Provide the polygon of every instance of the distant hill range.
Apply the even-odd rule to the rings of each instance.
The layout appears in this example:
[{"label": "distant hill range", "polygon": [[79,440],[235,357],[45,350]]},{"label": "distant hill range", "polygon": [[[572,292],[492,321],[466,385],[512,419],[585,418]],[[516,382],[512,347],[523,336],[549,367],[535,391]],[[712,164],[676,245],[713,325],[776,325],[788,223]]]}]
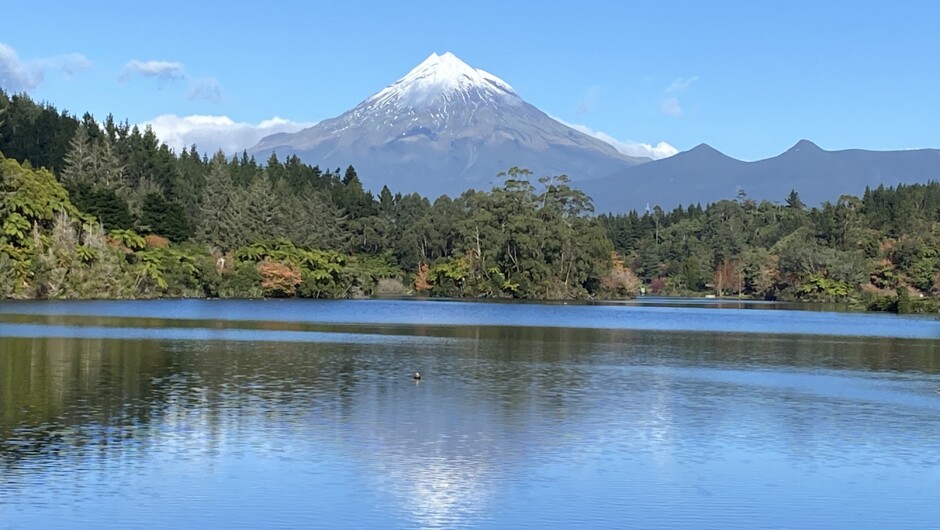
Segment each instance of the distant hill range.
[{"label": "distant hill range", "polygon": [[730,157],[705,144],[667,158],[628,168],[606,177],[583,182],[580,186],[594,199],[597,212],[620,212],[658,206],[671,209],[678,205],[704,204],[724,199],[735,199],[741,189],[749,199],[783,202],[791,190],[796,190],[806,205],[817,205],[825,201],[835,202],[842,194],[861,195],[866,187],[889,186],[905,183],[921,183],[940,179],[940,149],[926,149],[895,151],[876,151],[856,150],[825,151],[810,141],[802,140],[779,156],[752,162],[741,161]]},{"label": "distant hill range", "polygon": [[329,169],[354,165],[365,187],[376,193],[385,184],[394,191],[417,192],[433,198],[444,193],[455,196],[469,188],[488,189],[499,184],[496,174],[513,166],[530,169],[538,176],[565,173],[578,181],[606,176],[648,160],[626,156],[607,143],[568,127],[523,100],[506,82],[487,72],[469,66],[451,53],[433,54],[402,78],[341,115],[295,133],[281,133],[264,138],[249,151],[263,161],[273,152],[282,159],[295,154],[305,162]]},{"label": "distant hill range", "polygon": [[296,154],[305,162],[329,169],[354,165],[365,187],[377,192],[386,184],[394,191],[417,192],[435,199],[440,193],[455,196],[469,188],[488,189],[499,184],[496,174],[514,165],[532,170],[535,177],[564,174],[594,198],[597,212],[639,210],[659,205],[664,208],[736,198],[741,189],[750,199],[781,201],[795,188],[807,205],[836,200],[843,194],[861,194],[865,187],[940,180],[940,149],[881,152],[857,150],[825,151],[805,139],[777,157],[750,163],[734,159],[704,144],[666,159],[654,161],[624,155],[609,144],[566,126],[522,99],[505,81],[483,70],[472,68],[451,53],[433,54],[399,80],[339,116],[295,133],[280,133],[264,138],[249,151],[262,161],[275,152],[282,159]]}]

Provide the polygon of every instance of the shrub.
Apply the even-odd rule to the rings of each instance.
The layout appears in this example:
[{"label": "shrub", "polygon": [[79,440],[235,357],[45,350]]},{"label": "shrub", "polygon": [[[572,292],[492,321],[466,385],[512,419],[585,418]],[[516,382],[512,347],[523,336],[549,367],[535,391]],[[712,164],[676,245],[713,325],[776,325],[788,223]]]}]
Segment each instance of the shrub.
[{"label": "shrub", "polygon": [[297,288],[303,281],[300,270],[295,266],[266,259],[257,265],[257,268],[261,278],[261,288],[264,296],[277,297],[292,297],[296,295]]}]

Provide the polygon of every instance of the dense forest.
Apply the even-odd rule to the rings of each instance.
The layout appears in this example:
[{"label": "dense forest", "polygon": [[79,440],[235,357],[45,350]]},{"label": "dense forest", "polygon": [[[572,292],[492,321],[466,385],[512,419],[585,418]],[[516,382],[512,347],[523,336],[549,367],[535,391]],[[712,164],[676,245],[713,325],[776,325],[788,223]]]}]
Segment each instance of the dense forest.
[{"label": "dense forest", "polygon": [[664,211],[594,216],[591,201],[564,176],[537,177],[524,169],[508,168],[499,187],[431,200],[418,194],[365,191],[354,168],[320,169],[291,156],[283,161],[274,156],[261,163],[244,153],[231,157],[197,152],[197,145],[176,154],[147,129],[85,115],[81,118],[21,95],[0,95],[0,297],[13,298],[273,297],[354,297],[380,294],[541,299],[624,298],[644,292],[670,294],[711,294],[769,299],[848,302],[873,309],[901,311],[937,311],[936,297],[940,292],[940,183],[866,190],[862,198],[846,196],[817,208],[806,208],[795,191],[781,203],[755,202],[741,193],[737,200]]},{"label": "dense forest", "polygon": [[845,195],[818,208],[807,209],[794,190],[782,204],[749,200],[742,191],[736,201],[721,201],[703,208],[697,205],[665,212],[658,207],[640,217],[634,212],[624,215],[598,217],[617,251],[626,257],[629,265],[653,292],[684,293],[714,292],[720,295],[776,300],[852,302],[874,309],[901,311],[937,311],[936,297],[940,291],[940,183],[932,182],[926,185],[902,185],[892,188],[866,189],[862,198]]}]

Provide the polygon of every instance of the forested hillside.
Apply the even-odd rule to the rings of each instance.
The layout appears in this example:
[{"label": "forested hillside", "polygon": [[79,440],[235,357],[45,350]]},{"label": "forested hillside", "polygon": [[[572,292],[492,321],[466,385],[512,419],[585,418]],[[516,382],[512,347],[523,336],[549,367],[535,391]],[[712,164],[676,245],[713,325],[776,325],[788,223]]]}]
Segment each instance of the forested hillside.
[{"label": "forested hillside", "polygon": [[418,193],[393,195],[385,187],[376,196],[363,188],[354,167],[323,169],[273,155],[261,164],[249,156],[199,153],[196,145],[175,154],[152,133],[107,117],[99,122],[87,113],[81,118],[22,96],[0,93],[0,163],[3,184],[0,194],[0,295],[6,297],[71,298],[206,297],[346,297],[385,294],[549,299],[629,297],[643,288],[654,293],[706,293],[774,299],[846,301],[881,309],[936,310],[919,299],[938,295],[940,285],[940,184],[869,190],[862,199],[846,196],[815,210],[804,207],[795,191],[783,204],[750,201],[745,197],[710,205],[594,218],[590,198],[571,186],[566,176],[541,177],[519,168],[508,169],[499,186],[488,192],[468,191],[455,198],[444,196],[431,201]]},{"label": "forested hillside", "polygon": [[767,202],[755,203],[742,195],[737,201],[723,201],[703,207],[697,205],[665,212],[658,207],[640,217],[636,214],[598,217],[615,247],[654,292],[687,293],[710,291],[720,294],[768,299],[815,301],[862,301],[872,308],[896,308],[897,301],[938,295],[940,286],[940,183],[868,189],[862,198],[844,196],[819,208],[806,209],[794,190],[782,204]]},{"label": "forested hillside", "polygon": [[81,119],[21,96],[1,96],[0,153],[4,155],[1,215],[4,233],[0,253],[4,297],[49,297],[276,296],[343,297],[375,294],[381,288],[393,293],[415,292],[428,295],[541,298],[623,297],[635,293],[636,282],[613,261],[611,245],[591,213],[590,201],[561,177],[542,179],[537,192],[526,170],[509,169],[500,188],[431,201],[417,194],[393,195],[385,188],[376,196],[363,189],[354,168],[326,170],[301,163],[295,156],[281,162],[273,155],[261,165],[245,154],[228,159],[219,152],[210,158],[193,147],[176,155],[151,133],[107,117],[101,124],[87,114]]}]

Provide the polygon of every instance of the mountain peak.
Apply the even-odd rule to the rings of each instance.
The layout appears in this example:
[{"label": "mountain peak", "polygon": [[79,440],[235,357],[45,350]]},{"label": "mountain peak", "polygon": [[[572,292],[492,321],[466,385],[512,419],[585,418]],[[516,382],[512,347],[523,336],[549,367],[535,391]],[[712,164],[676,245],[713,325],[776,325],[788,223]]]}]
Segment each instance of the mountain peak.
[{"label": "mountain peak", "polygon": [[719,157],[724,157],[728,156],[722,153],[708,144],[706,143],[701,143],[686,152],[689,154],[693,154],[699,157],[706,157],[710,158]]},{"label": "mountain peak", "polygon": [[419,107],[438,102],[479,100],[498,102],[511,101],[519,99],[509,84],[492,74],[472,67],[450,52],[446,52],[440,55],[433,53],[404,76],[367,100],[366,103],[381,106],[392,104],[398,107]]},{"label": "mountain peak", "polygon": [[794,146],[787,150],[784,154],[797,152],[801,151],[812,152],[816,152],[823,151],[820,147],[811,141],[804,139],[800,139]]},{"label": "mountain peak", "polygon": [[383,184],[396,191],[419,191],[432,197],[444,193],[455,196],[469,188],[487,188],[495,175],[511,166],[526,167],[537,175],[566,174],[575,179],[599,178],[647,160],[624,155],[608,143],[572,128],[552,118],[517,95],[507,83],[488,72],[472,67],[450,52],[431,54],[398,80],[339,116],[323,120],[308,129],[287,135],[264,138],[250,151],[259,158],[280,150],[280,157],[295,153],[303,160],[325,167],[355,166],[364,186],[379,189]]},{"label": "mountain peak", "polygon": [[440,55],[433,53],[414,69],[418,69],[425,67],[444,65],[449,65],[452,67],[473,69],[451,52],[448,51]]},{"label": "mountain peak", "polygon": [[706,143],[701,143],[689,150],[690,152],[694,151],[699,152],[718,152],[713,147]]}]

